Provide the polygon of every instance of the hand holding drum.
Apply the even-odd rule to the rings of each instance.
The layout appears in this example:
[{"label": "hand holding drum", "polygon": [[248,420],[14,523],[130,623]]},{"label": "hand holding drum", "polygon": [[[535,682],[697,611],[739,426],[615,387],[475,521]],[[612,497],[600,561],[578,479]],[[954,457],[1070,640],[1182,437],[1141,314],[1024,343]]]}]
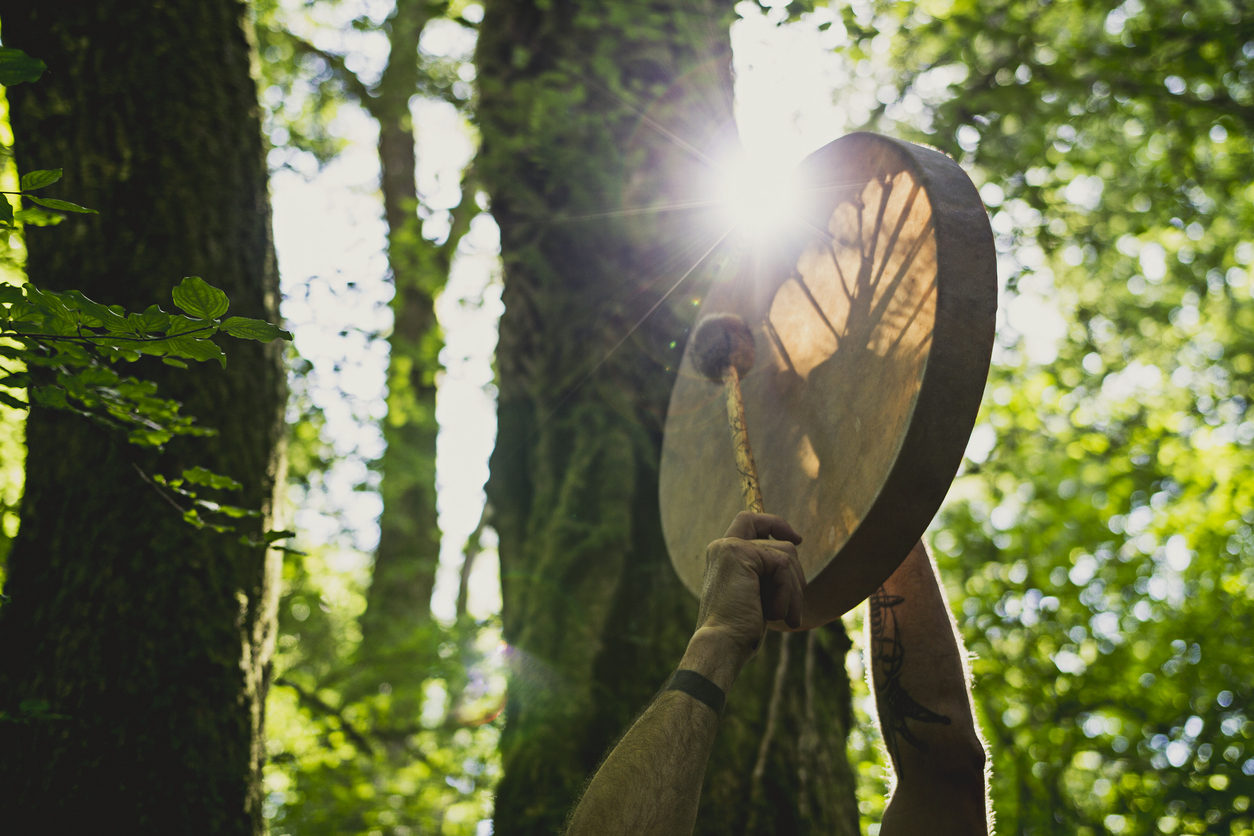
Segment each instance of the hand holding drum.
[{"label": "hand holding drum", "polygon": [[[706,316],[698,324],[692,337],[692,356],[695,369],[709,379],[724,386],[728,421],[745,510],[759,514],[765,511],[755,463],[748,435],[740,379],[752,368],[755,358],[754,336],[746,323],[739,316],[724,313]],[[797,610],[784,614],[779,606],[770,607],[768,597],[788,597],[788,591],[777,585],[770,588],[763,586],[763,609],[765,613],[776,612],[778,629],[795,629],[801,626],[801,589],[804,585],[804,575],[793,552],[792,563],[797,575],[792,595],[796,596]],[[742,518],[738,517],[732,528],[740,524]]]},{"label": "hand holding drum", "polygon": [[[992,232],[977,190],[955,161],[932,149],[861,132],[830,143],[803,162],[798,179],[807,185],[803,222],[779,240],[787,245],[769,258],[732,261],[705,293],[698,322],[679,367],[668,410],[659,476],[662,528],[675,570],[689,590],[700,595],[708,545],[740,509],[762,510],[760,480],[771,498],[770,509],[806,535],[796,554],[806,577],[803,630],[833,621],[875,591],[896,568],[930,523],[959,467],[980,403],[993,341],[997,286]],[[754,424],[757,461],[745,433],[746,407]],[[725,425],[730,425],[735,459],[727,455]],[[724,385],[725,399],[715,397],[711,379]]]}]

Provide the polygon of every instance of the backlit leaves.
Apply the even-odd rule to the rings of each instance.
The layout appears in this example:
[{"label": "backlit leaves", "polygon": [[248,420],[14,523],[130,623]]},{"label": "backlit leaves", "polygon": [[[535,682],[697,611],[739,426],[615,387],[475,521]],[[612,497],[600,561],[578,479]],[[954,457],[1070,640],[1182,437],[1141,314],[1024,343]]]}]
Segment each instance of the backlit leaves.
[{"label": "backlit leaves", "polygon": [[291,339],[291,334],[266,321],[235,316],[225,319],[221,325],[221,330],[234,337],[267,342],[278,338]]},{"label": "backlit leaves", "polygon": [[42,61],[28,55],[21,50],[7,47],[0,47],[0,86],[10,86],[25,82],[32,82],[38,80],[46,68],[46,64]]},{"label": "backlit leaves", "polygon": [[32,191],[54,183],[61,179],[62,173],[62,169],[52,169],[48,170],[37,170],[28,172],[22,175],[20,179],[20,189],[23,191]]},{"label": "backlit leaves", "polygon": [[173,290],[173,301],[177,306],[191,316],[203,319],[215,319],[225,314],[229,306],[229,301],[225,292],[211,286],[199,277],[192,276],[184,278]]},{"label": "backlit leaves", "polygon": [[[1241,644],[1220,639],[1253,631],[1254,425],[1250,411],[1254,332],[1251,328],[1254,197],[1248,175],[1254,160],[1247,137],[1254,120],[1254,24],[1237,3],[1207,0],[1184,10],[1171,4],[1140,0],[1119,5],[999,3],[899,4],[876,24],[889,37],[901,95],[884,109],[892,130],[945,148],[969,166],[989,206],[1006,282],[999,345],[979,430],[988,441],[955,486],[936,535],[936,550],[961,616],[994,761],[993,797],[1001,828],[1020,833],[1254,833],[1251,686]],[[908,112],[924,114],[907,127]]]},{"label": "backlit leaves", "polygon": [[[0,379],[0,385],[25,390],[38,405],[75,411],[98,422],[124,429],[132,442],[145,446],[161,446],[175,435],[208,433],[179,412],[178,403],[156,396],[155,385],[137,378],[123,378],[111,367],[116,362],[133,362],[144,356],[160,357],[166,364],[185,369],[188,362],[216,361],[225,367],[227,356],[211,338],[220,330],[235,338],[262,341],[291,338],[291,334],[263,321],[240,317],[220,318],[230,308],[226,293],[197,277],[187,277],[174,288],[172,298],[185,314],[169,314],[155,304],[136,314],[91,300],[79,291],[52,292],[29,286],[0,285],[0,336],[10,337],[13,345],[1,353],[21,362],[27,368],[43,372],[11,374]],[[22,403],[15,395],[6,395],[7,404]]]},{"label": "backlit leaves", "polygon": [[52,198],[38,197],[31,195],[26,195],[26,199],[44,208],[76,213],[87,214],[98,214],[97,210],[89,208],[64,200]]}]

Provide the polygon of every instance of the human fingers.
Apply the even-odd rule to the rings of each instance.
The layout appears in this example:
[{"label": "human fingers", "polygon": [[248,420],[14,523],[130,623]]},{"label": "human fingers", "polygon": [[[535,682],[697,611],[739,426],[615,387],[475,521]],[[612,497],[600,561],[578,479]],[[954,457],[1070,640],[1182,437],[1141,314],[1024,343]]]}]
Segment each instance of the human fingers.
[{"label": "human fingers", "polygon": [[784,621],[789,627],[798,628],[802,624],[804,596],[804,574],[793,548],[785,543],[786,548],[764,546],[762,550],[763,565],[759,580],[763,614],[766,621]]},{"label": "human fingers", "polygon": [[802,538],[788,522],[781,517],[770,514],[742,511],[736,515],[724,536],[750,540],[764,539],[768,537],[797,544],[802,543]]}]

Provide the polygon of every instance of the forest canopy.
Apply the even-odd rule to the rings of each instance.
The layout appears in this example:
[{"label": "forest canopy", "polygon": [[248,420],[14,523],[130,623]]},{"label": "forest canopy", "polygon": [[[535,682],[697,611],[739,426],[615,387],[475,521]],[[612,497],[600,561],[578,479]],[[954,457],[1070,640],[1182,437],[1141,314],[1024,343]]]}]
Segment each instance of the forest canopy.
[{"label": "forest canopy", "polygon": [[[1254,834],[1254,689],[1245,637],[1254,634],[1254,182],[1254,17],[1238,2],[951,0],[760,3],[267,0],[205,3],[232,67],[222,97],[189,74],[163,94],[179,106],[167,119],[143,91],[145,66],[73,58],[73,38],[134,36],[173,49],[186,36],[176,16],[118,8],[62,24],[0,4],[0,81],[5,87],[0,219],[0,639],[24,665],[76,645],[76,609],[39,578],[36,542],[89,601],[185,595],[133,621],[124,606],[90,611],[152,636],[162,626],[203,646],[203,658],[154,640],[152,681],[173,670],[191,690],[207,670],[252,669],[246,682],[205,689],[203,713],[257,700],[228,769],[240,833],[551,833],[589,772],[677,660],[695,605],[669,569],[657,522],[655,470],[666,395],[703,286],[717,272],[674,214],[650,212],[693,186],[691,149],[722,137],[734,112],[744,147],[765,158],[775,182],[805,154],[841,134],[865,129],[941,149],[968,171],[987,209],[997,245],[999,311],[991,374],[965,461],[928,536],[970,663],[999,833]],[[890,781],[866,683],[860,609],[790,652],[819,672],[830,713],[784,704],[771,768],[820,763],[866,834],[876,833]],[[145,701],[145,694],[106,687],[109,670],[80,658],[53,674],[0,676],[0,739],[65,751],[89,700]],[[798,828],[828,821],[791,779],[748,778],[765,732],[731,714],[706,788],[733,823],[707,805],[697,832],[772,833],[762,809],[800,809]],[[146,562],[124,556],[127,528],[101,523],[111,505],[74,506],[71,482],[89,496],[128,489],[161,524]],[[104,794],[111,779],[64,756],[0,769],[6,801],[29,770],[47,788],[83,779]],[[734,710],[765,715],[773,673],[787,670],[787,640],[770,639]],[[214,110],[243,136],[232,155],[178,114]],[[55,533],[82,524],[110,548],[99,553]],[[807,734],[831,742],[830,760],[807,761]],[[77,129],[61,130],[55,103],[65,92]],[[69,475],[59,449],[105,480]],[[122,740],[143,716],[117,712]],[[132,658],[101,639],[99,658]],[[280,374],[289,390],[279,439]]]}]

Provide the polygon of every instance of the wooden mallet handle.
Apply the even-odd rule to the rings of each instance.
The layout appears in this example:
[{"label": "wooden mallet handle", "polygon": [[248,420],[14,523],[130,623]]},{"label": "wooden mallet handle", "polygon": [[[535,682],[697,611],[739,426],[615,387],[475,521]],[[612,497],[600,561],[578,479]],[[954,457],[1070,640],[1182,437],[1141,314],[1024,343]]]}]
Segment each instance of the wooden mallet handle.
[{"label": "wooden mallet handle", "polygon": [[723,378],[726,398],[727,414],[741,490],[746,510],[759,513],[764,512],[764,504],[759,484],[757,470],[747,432],[742,392],[739,381],[740,376],[735,366],[728,366]]},{"label": "wooden mallet handle", "polygon": [[701,374],[724,385],[728,420],[741,490],[746,510],[759,513],[765,511],[755,463],[748,437],[740,379],[753,365],[755,354],[752,332],[740,317],[730,314],[719,314],[702,318],[692,336],[694,365]]}]

